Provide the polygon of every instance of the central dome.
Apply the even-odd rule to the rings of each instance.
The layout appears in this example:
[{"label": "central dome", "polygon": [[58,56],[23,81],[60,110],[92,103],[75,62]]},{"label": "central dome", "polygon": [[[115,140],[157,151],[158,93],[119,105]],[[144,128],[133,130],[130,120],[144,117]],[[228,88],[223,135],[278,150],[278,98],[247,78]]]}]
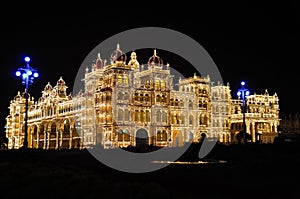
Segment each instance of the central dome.
[{"label": "central dome", "polygon": [[154,50],[154,54],[153,56],[149,58],[148,62],[148,66],[162,66],[163,62],[163,60],[158,56],[157,55],[156,50]]},{"label": "central dome", "polygon": [[126,58],[127,58],[125,54],[125,53],[122,52],[120,48],[119,44],[117,44],[117,48],[111,55],[111,59],[110,57],[111,64],[120,63],[126,63]]}]

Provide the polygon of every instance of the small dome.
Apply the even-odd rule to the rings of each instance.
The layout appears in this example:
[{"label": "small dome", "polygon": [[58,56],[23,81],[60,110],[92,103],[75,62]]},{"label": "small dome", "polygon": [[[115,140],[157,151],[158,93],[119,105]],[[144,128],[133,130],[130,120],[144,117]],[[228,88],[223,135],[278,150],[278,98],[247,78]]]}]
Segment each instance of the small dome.
[{"label": "small dome", "polygon": [[97,69],[102,68],[106,65],[106,60],[102,60],[99,52],[98,55],[95,61],[95,64],[96,68],[99,68]]},{"label": "small dome", "polygon": [[157,57],[156,50],[154,50],[154,54],[153,56],[149,58],[148,62],[148,66],[162,66],[163,62],[163,61],[158,55]]},{"label": "small dome", "polygon": [[[22,92],[21,96],[25,99],[26,97],[26,89]],[[28,92],[28,98],[30,101],[30,94]]]},{"label": "small dome", "polygon": [[49,91],[53,89],[50,83],[51,82],[48,82],[44,89],[44,91]]},{"label": "small dome", "polygon": [[12,99],[15,101],[19,101],[21,98],[20,92],[18,90],[18,94]]},{"label": "small dome", "polygon": [[65,82],[62,78],[61,76],[60,78],[57,82],[57,86],[64,86],[65,84]]},{"label": "small dome", "polygon": [[119,44],[118,43],[117,48],[111,55],[111,59],[110,57],[111,63],[111,64],[116,63],[125,63],[127,58],[125,54],[121,51]]}]

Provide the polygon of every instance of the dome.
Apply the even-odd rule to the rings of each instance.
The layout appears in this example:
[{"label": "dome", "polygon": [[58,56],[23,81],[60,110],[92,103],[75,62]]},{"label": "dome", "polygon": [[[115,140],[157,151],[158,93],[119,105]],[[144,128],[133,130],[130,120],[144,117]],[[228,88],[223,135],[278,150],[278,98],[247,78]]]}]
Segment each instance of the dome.
[{"label": "dome", "polygon": [[[23,91],[21,95],[25,100],[26,96],[26,90],[25,88],[24,93]],[[28,98],[30,101],[30,94],[28,92]]]},{"label": "dome", "polygon": [[[64,86],[65,84],[65,82],[62,78],[61,76],[60,78],[57,82],[57,86]],[[50,86],[51,86],[51,85],[50,84]]]},{"label": "dome", "polygon": [[44,89],[44,91],[48,91],[52,90],[52,86],[51,86],[50,82],[48,82]]},{"label": "dome", "polygon": [[154,50],[154,54],[153,56],[149,58],[148,62],[148,66],[161,66],[163,64],[163,60],[158,56],[157,57],[156,50]]},{"label": "dome", "polygon": [[99,68],[97,69],[102,68],[106,65],[106,60],[102,60],[99,52],[98,55],[96,59],[95,64],[96,68]]},{"label": "dome", "polygon": [[18,101],[22,98],[21,97],[19,90],[18,93],[13,99],[13,100]]},{"label": "dome", "polygon": [[122,52],[119,46],[119,45],[118,43],[117,48],[111,55],[111,59],[110,57],[111,63],[111,64],[118,63],[124,63],[126,62],[126,58],[127,58],[125,54]]}]

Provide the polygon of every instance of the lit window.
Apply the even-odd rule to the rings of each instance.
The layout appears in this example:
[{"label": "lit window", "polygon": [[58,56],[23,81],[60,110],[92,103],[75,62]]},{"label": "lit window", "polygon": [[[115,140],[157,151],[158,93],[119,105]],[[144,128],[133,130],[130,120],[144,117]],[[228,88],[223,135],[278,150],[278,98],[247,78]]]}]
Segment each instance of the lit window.
[{"label": "lit window", "polygon": [[124,84],[128,84],[128,76],[126,74],[124,77]]},{"label": "lit window", "polygon": [[122,76],[120,75],[118,75],[118,84],[122,84]]}]

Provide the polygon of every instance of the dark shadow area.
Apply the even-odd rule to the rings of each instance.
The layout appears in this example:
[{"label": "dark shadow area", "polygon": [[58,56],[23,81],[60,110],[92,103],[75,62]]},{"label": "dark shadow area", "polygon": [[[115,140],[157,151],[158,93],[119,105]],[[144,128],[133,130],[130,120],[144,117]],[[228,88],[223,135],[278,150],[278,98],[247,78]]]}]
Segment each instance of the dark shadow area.
[{"label": "dark shadow area", "polygon": [[[0,160],[1,198],[19,198],[23,197],[38,198],[101,198],[150,198],[254,198],[260,196],[271,198],[294,198],[300,194],[299,186],[300,150],[299,144],[282,142],[275,144],[242,144],[226,145],[218,143],[205,159],[210,160],[226,160],[227,164],[187,165],[170,165],[160,170],[148,173],[134,174],[121,172],[107,167],[99,162],[86,150],[9,150],[0,152]],[[196,160],[201,143],[194,143],[179,160]]]}]

